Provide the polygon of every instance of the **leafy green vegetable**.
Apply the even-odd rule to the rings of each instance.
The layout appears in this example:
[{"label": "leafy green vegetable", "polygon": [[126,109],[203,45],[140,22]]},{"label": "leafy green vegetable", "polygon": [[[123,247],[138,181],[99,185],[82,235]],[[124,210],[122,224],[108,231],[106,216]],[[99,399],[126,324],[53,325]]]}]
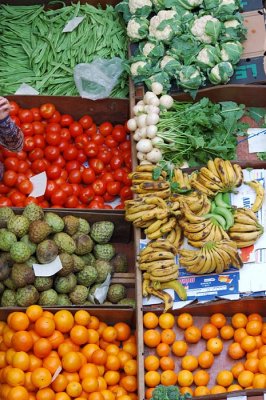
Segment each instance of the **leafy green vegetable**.
[{"label": "leafy green vegetable", "polygon": [[264,161],[266,161],[266,152],[259,152],[261,153],[257,153],[257,158],[258,156],[259,160]]},{"label": "leafy green vegetable", "polygon": [[192,34],[183,34],[182,36],[176,37],[173,39],[170,51],[174,55],[178,57],[185,65],[187,65],[191,64],[193,59],[195,58],[198,53],[200,49],[199,44]]},{"label": "leafy green vegetable", "polygon": [[184,400],[191,399],[191,395],[187,393],[183,395],[181,394],[180,393],[178,387],[173,385],[169,386],[159,385],[158,384],[153,391],[152,398],[151,400]]},{"label": "leafy green vegetable", "polygon": [[247,115],[251,118],[257,123],[258,123],[266,116],[266,112],[265,108],[253,107],[248,107],[246,111]]},{"label": "leafy green vegetable", "polygon": [[162,171],[162,168],[160,167],[156,167],[153,169],[152,176],[153,180],[158,180]]}]

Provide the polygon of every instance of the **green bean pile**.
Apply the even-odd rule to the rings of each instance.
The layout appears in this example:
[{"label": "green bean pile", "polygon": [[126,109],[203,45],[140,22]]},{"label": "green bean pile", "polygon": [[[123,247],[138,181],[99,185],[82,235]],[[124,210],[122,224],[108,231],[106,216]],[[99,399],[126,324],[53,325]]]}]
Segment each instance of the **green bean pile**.
[{"label": "green bean pile", "polygon": [[[86,4],[82,5],[78,3],[55,10],[44,10],[43,6],[14,6],[0,5],[0,95],[14,94],[21,84],[25,83],[31,86],[43,95],[78,95],[73,76],[73,68],[80,63],[91,63],[96,57],[106,58],[119,57],[125,60],[127,51],[127,44],[124,24],[118,15],[111,6],[107,6],[105,10]],[[127,76],[124,72],[120,78],[118,83],[111,93],[111,97],[127,97],[128,93]],[[77,16],[86,16],[82,23],[70,33],[61,33],[67,22]]]}]

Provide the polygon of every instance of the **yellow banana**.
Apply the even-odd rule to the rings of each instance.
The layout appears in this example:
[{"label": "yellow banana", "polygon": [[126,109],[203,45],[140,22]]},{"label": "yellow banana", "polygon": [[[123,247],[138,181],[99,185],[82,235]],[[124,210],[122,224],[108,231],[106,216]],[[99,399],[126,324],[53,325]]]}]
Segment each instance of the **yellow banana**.
[{"label": "yellow banana", "polygon": [[255,214],[254,215],[256,219],[255,220],[252,218],[246,213],[238,209],[237,209],[234,214],[234,222],[240,224],[249,225],[253,225],[251,226],[258,224],[258,221]]},{"label": "yellow banana", "polygon": [[200,172],[197,179],[202,185],[214,192],[221,190],[221,187],[217,184],[207,178]]},{"label": "yellow banana", "polygon": [[222,182],[218,175],[214,174],[209,168],[203,167],[200,170],[200,175],[204,176],[205,178],[219,186],[220,190],[223,186]]},{"label": "yellow banana", "polygon": [[148,290],[150,283],[151,282],[147,279],[144,279],[142,283],[142,293],[143,297],[148,297],[149,293]]},{"label": "yellow banana", "polygon": [[161,198],[157,196],[151,196],[153,197],[149,197],[144,200],[146,204],[152,205],[152,204],[162,208],[165,209],[167,209],[167,205],[165,201]]},{"label": "yellow banana", "polygon": [[231,263],[231,259],[230,255],[226,252],[220,247],[216,247],[215,250],[219,255],[222,259],[224,264],[224,270],[227,270],[229,267]]},{"label": "yellow banana", "polygon": [[186,267],[187,271],[194,274],[199,274],[202,269],[204,266],[207,260],[206,255],[206,251],[203,247],[199,252],[198,250],[198,255],[199,255],[197,263],[196,263],[193,265]]},{"label": "yellow banana", "polygon": [[202,261],[203,255],[199,251],[195,254],[194,258],[182,257],[181,256],[179,260],[180,264],[180,265],[184,266],[187,269],[192,267],[193,268],[197,266]]},{"label": "yellow banana", "polygon": [[238,233],[247,232],[251,232],[258,231],[259,229],[259,225],[258,227],[255,223],[255,221],[253,225],[251,224],[245,225],[247,224],[235,223],[229,230],[229,232],[240,232]]},{"label": "yellow banana", "polygon": [[[237,268],[241,268],[243,265],[243,263],[237,251],[231,247],[227,245],[222,245],[222,249],[227,252],[230,255],[231,259],[232,265]],[[218,247],[220,247],[219,244]]]},{"label": "yellow banana", "polygon": [[219,240],[227,239],[225,240],[230,240],[230,238],[226,231],[221,227],[222,226],[217,225],[217,229],[220,233],[220,237],[221,239]]},{"label": "yellow banana", "polygon": [[155,240],[160,238],[164,235],[160,232],[160,229],[156,230],[155,232],[151,233],[148,234],[148,238],[151,240]]},{"label": "yellow banana", "polygon": [[149,226],[147,229],[145,229],[144,233],[147,235],[151,234],[152,233],[153,233],[159,229],[160,229],[161,225],[162,225],[169,220],[166,218],[162,220],[155,220],[155,222],[154,222],[150,225]]},{"label": "yellow banana", "polygon": [[227,187],[229,183],[228,180],[227,173],[224,160],[219,158],[215,158],[214,161],[214,163],[220,178],[224,187]]},{"label": "yellow banana", "polygon": [[141,218],[137,218],[139,219],[133,221],[133,224],[137,227],[141,228],[145,228],[150,227],[148,226],[156,221],[156,219],[152,219],[147,221],[143,221]]},{"label": "yellow banana", "polygon": [[198,181],[199,180],[192,180],[191,182],[191,186],[195,189],[205,194],[209,197],[214,197],[216,195],[217,191],[213,191],[209,189]]},{"label": "yellow banana", "polygon": [[229,160],[225,160],[224,162],[226,171],[227,172],[228,182],[228,183],[231,188],[235,187],[236,177],[235,171],[233,166]]},{"label": "yellow banana", "polygon": [[183,173],[183,177],[184,183],[185,188],[189,190],[191,189],[190,181],[189,178],[188,173]]},{"label": "yellow banana", "polygon": [[140,187],[140,189],[149,190],[154,190],[158,191],[168,189],[169,187],[169,182],[160,182],[155,181],[151,182],[144,182],[139,185]]},{"label": "yellow banana", "polygon": [[173,253],[172,253],[168,251],[155,251],[152,253],[150,253],[143,256],[140,253],[140,262],[149,262],[161,260],[173,259]]},{"label": "yellow banana", "polygon": [[151,210],[155,208],[157,206],[150,204],[152,205],[143,204],[139,205],[133,206],[127,209],[126,212],[127,215],[134,214],[138,212]]},{"label": "yellow banana", "polygon": [[138,165],[135,169],[136,171],[141,172],[152,172],[156,167],[153,165],[146,164],[144,165]]},{"label": "yellow banana", "polygon": [[233,164],[234,171],[236,176],[235,185],[237,187],[238,187],[242,184],[243,180],[243,172],[241,166],[237,164]]},{"label": "yellow banana", "polygon": [[164,234],[170,232],[175,226],[177,222],[175,217],[171,217],[168,222],[167,222],[160,227],[160,230],[162,234]]},{"label": "yellow banana", "polygon": [[[143,172],[135,171],[128,174],[129,180],[130,178],[133,182],[135,179],[144,181],[149,180],[153,181],[153,173],[151,172]],[[160,176],[158,179],[159,180],[164,180],[164,178]]]},{"label": "yellow banana", "polygon": [[[207,163],[207,167],[213,175],[221,181],[220,178],[218,171],[215,164],[213,160],[209,160]],[[216,181],[216,183],[220,183],[218,182]]]},{"label": "yellow banana", "polygon": [[187,292],[185,288],[179,280],[172,280],[167,282],[161,283],[161,288],[162,290],[167,289],[173,289],[181,300],[183,300],[183,301],[187,299]]},{"label": "yellow banana", "polygon": [[[128,221],[132,222],[137,219],[140,218],[141,218],[146,214],[145,211],[141,211],[131,214],[126,213],[125,218]],[[149,218],[146,220],[154,218],[154,213],[151,214],[153,215],[149,214]]]},{"label": "yellow banana", "polygon": [[207,249],[205,250],[206,254],[206,260],[203,266],[199,272],[197,273],[201,275],[204,274],[208,274],[213,272],[216,268],[216,264],[215,260],[213,256],[213,252],[212,249],[207,250]]},{"label": "yellow banana", "polygon": [[211,208],[211,203],[209,199],[207,197],[204,201],[204,203],[201,209],[197,213],[198,216],[203,216],[201,215],[208,214],[210,212]]},{"label": "yellow banana", "polygon": [[151,193],[143,191],[140,193],[138,193],[138,196],[142,198],[147,198],[155,195],[156,194],[156,196],[161,198],[164,199],[168,199],[171,193],[170,189],[164,189],[166,190],[156,191],[155,192],[155,193],[151,192]]},{"label": "yellow banana", "polygon": [[151,271],[149,270],[146,272],[150,273],[151,276],[156,277],[160,277],[168,275],[175,273],[178,273],[178,266],[176,264],[172,264],[174,265],[168,267],[164,269],[155,269]]},{"label": "yellow banana", "polygon": [[175,183],[176,181],[181,189],[185,189],[186,188],[185,186],[182,170],[178,168],[176,168],[174,169],[174,173]]},{"label": "yellow banana", "polygon": [[141,268],[142,267],[146,266],[148,272],[151,273],[155,270],[161,269],[159,270],[165,270],[165,269],[174,265],[175,265],[175,260],[174,258],[171,260],[164,260],[156,261],[148,263],[140,264]]},{"label": "yellow banana", "polygon": [[168,210],[162,210],[161,208],[157,207],[149,211],[145,212],[143,212],[141,217],[143,221],[145,221],[149,220],[153,218],[161,219],[165,219],[166,218],[168,214]]},{"label": "yellow banana", "polygon": [[184,232],[185,238],[186,236],[188,240],[196,241],[200,241],[203,240],[210,235],[211,231],[214,229],[214,225],[210,225],[205,229],[199,232],[193,233],[192,233],[185,231]]},{"label": "yellow banana", "polygon": [[176,232],[174,227],[168,234],[166,237],[168,241],[172,244],[174,243],[176,236]]},{"label": "yellow banana", "polygon": [[149,279],[152,281],[161,282],[165,282],[170,281],[174,279],[177,279],[178,275],[178,271],[176,272],[174,272],[170,274],[161,276],[156,276],[156,277],[152,275],[149,275]]},{"label": "yellow banana", "polygon": [[189,233],[196,233],[201,231],[205,229],[211,225],[212,223],[210,219],[199,223],[195,223],[193,224],[185,221],[182,225],[182,228]]},{"label": "yellow banana", "polygon": [[225,268],[225,264],[223,259],[220,255],[216,250],[216,248],[214,248],[213,251],[213,256],[216,268],[215,267],[215,271],[218,275],[219,274],[223,272]]},{"label": "yellow banana", "polygon": [[254,203],[251,208],[252,211],[255,212],[259,211],[261,209],[264,199],[264,189],[260,182],[255,180],[251,181],[245,182],[244,183],[254,189],[256,194],[256,198]]},{"label": "yellow banana", "polygon": [[164,313],[165,313],[171,309],[173,305],[173,300],[172,296],[168,293],[161,290],[157,290],[152,287],[148,287],[147,290],[148,294],[153,295],[163,300],[164,304]]},{"label": "yellow banana", "polygon": [[158,249],[172,252],[174,256],[176,254],[176,250],[174,246],[166,239],[161,239],[163,240],[158,240],[149,243],[149,247],[153,248],[154,249]]},{"label": "yellow banana", "polygon": [[250,209],[244,208],[240,208],[242,209],[237,209],[237,212],[243,213],[248,216],[256,222],[258,222],[258,220],[256,214]]},{"label": "yellow banana", "polygon": [[184,203],[183,202],[181,210],[184,214],[186,219],[191,223],[193,224],[195,223],[199,223],[203,222],[207,220],[205,217],[198,216],[190,211],[189,207]]},{"label": "yellow banana", "polygon": [[238,246],[238,242],[247,242],[254,241],[254,243],[260,237],[263,232],[258,230],[259,231],[251,232],[229,232],[230,239],[236,241],[236,242]]},{"label": "yellow banana", "polygon": [[181,245],[183,241],[183,232],[181,228],[177,223],[174,229],[175,231],[175,238],[173,244],[176,249],[180,249],[179,248]]}]

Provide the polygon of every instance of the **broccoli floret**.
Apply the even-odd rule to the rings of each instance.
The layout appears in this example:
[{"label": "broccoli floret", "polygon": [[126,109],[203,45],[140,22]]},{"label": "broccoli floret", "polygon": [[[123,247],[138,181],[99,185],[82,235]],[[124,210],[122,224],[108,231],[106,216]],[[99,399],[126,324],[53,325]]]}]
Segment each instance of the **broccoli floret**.
[{"label": "broccoli floret", "polygon": [[173,385],[169,386],[159,385],[153,390],[153,396],[151,400],[184,400],[190,398],[192,397],[190,396],[188,398],[186,394],[184,398],[180,393],[178,387]]}]

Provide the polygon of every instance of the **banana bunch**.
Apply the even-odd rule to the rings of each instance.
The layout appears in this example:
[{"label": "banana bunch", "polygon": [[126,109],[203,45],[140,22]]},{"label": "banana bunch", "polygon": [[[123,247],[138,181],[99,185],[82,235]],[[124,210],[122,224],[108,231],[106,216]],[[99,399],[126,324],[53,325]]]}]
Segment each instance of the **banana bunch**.
[{"label": "banana bunch", "polygon": [[260,182],[253,180],[254,181],[250,181],[244,182],[244,183],[254,189],[256,193],[256,198],[254,203],[251,208],[252,211],[256,212],[261,209],[264,199],[264,189]]},{"label": "banana bunch", "polygon": [[237,251],[236,243],[230,240],[224,239],[218,242],[209,242],[205,243],[203,247],[199,250],[179,250],[179,259],[180,265],[183,265],[189,273],[196,274],[208,274],[214,272],[218,274],[228,269],[231,264],[237,268],[241,268],[243,265],[242,261]]},{"label": "banana bunch", "polygon": [[171,191],[170,190],[170,183],[166,179],[167,175],[165,171],[161,170],[160,175],[155,177],[155,173],[154,173],[156,166],[152,165],[140,165],[136,167],[135,171],[129,174],[129,178],[132,179],[132,185],[131,190],[135,193],[140,197],[150,196],[151,195],[155,195],[163,199],[167,199],[170,195]]},{"label": "banana bunch", "polygon": [[177,222],[175,226],[167,235],[166,238],[175,248],[175,249],[179,249],[181,246],[183,242],[184,237],[182,228],[181,227]]},{"label": "banana bunch", "polygon": [[186,195],[175,193],[171,195],[170,200],[174,203],[178,202],[180,207],[184,203],[186,203],[191,211],[195,214],[197,215],[201,215],[205,214],[209,212],[211,208],[211,203],[206,194],[201,193],[197,191],[193,191]]},{"label": "banana bunch", "polygon": [[189,173],[184,172],[179,168],[174,168],[173,174],[172,183],[176,183],[178,185],[177,190],[177,192],[183,193],[191,190],[190,178],[188,174]]},{"label": "banana bunch", "polygon": [[251,210],[243,208],[244,209],[237,209],[234,214],[234,222],[233,226],[229,230],[229,235],[230,239],[236,243],[237,248],[242,248],[247,247],[253,245],[262,234],[263,234],[264,230],[263,226],[259,224],[258,220],[254,212]]},{"label": "banana bunch", "polygon": [[169,301],[169,293],[162,291],[165,289],[174,289],[178,296],[183,300],[185,300],[187,296],[186,291],[182,284],[177,280],[178,276],[178,265],[175,264],[176,247],[167,240],[165,239],[159,239],[155,241],[149,242],[146,248],[141,251],[138,258],[138,268],[143,272],[143,296],[146,297],[151,294],[155,295],[163,300],[165,304],[165,311],[172,307],[173,301]]},{"label": "banana bunch", "polygon": [[220,158],[216,158],[213,160],[209,160],[206,167],[202,167],[198,173],[193,173],[191,176],[191,186],[195,189],[205,194],[209,197],[213,198],[218,192],[227,192],[232,190],[232,189],[241,185],[243,181],[243,172],[241,168],[238,164],[233,164],[228,160],[224,160]]}]

